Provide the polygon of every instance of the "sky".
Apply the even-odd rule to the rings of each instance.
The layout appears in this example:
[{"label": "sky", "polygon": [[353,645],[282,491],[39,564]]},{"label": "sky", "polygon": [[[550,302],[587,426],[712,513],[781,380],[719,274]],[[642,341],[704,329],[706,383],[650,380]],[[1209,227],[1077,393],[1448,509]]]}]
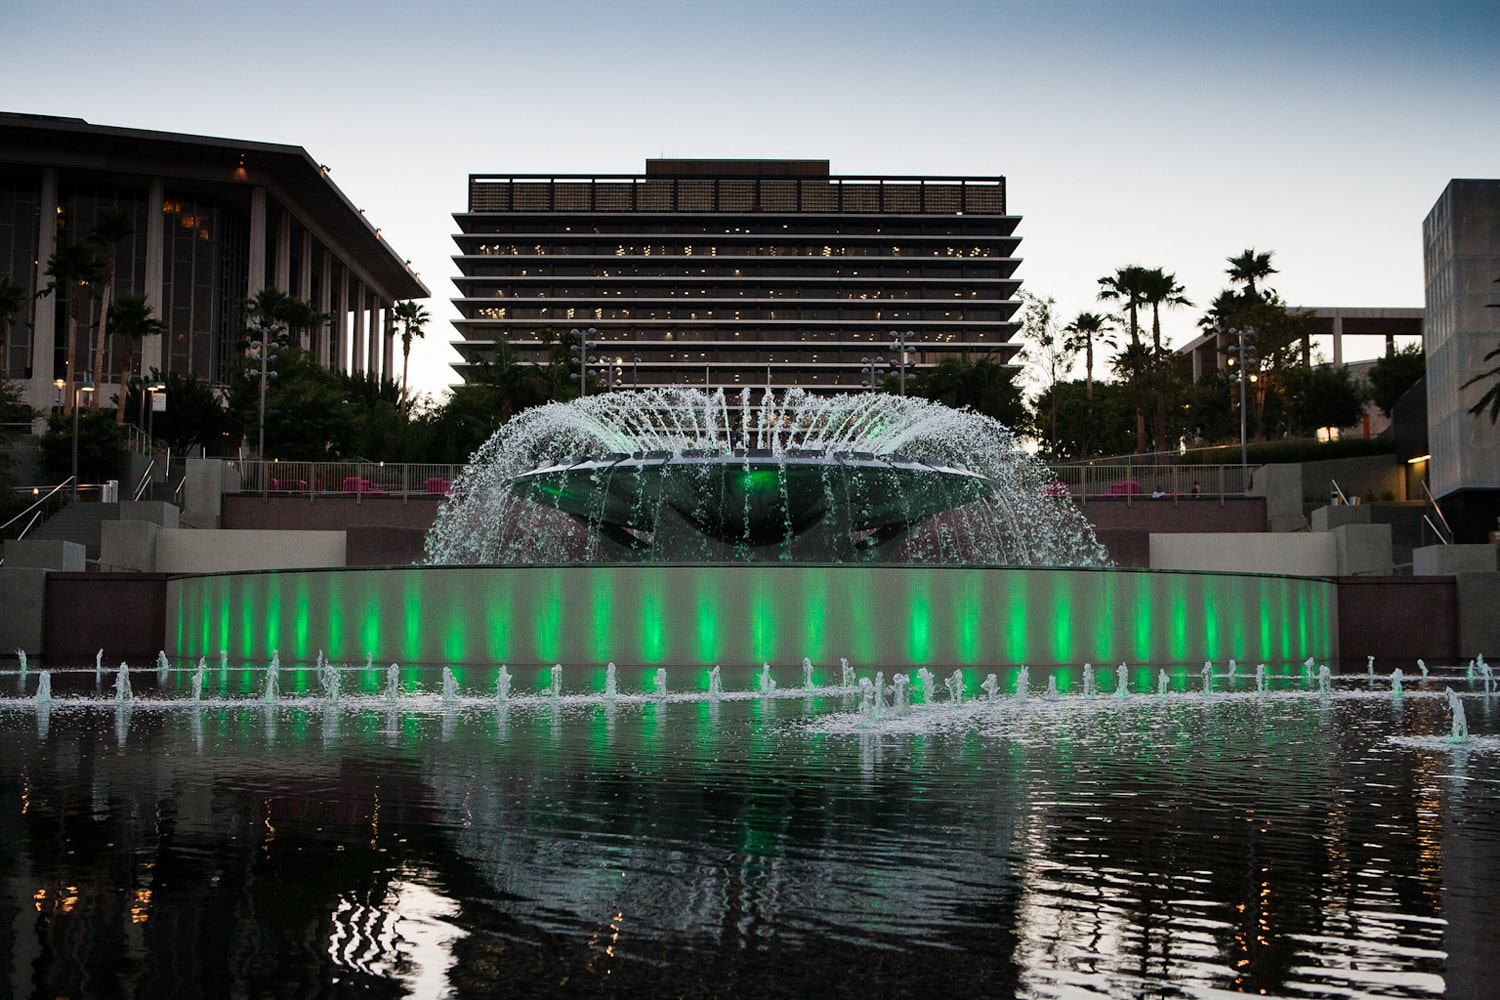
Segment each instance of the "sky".
[{"label": "sky", "polygon": [[[1500,177],[1500,3],[1447,0],[1311,0],[1232,3],[1210,0],[1010,2],[785,0],[479,0],[264,2],[157,0],[6,0],[0,7],[0,110],[84,118],[91,123],[304,146],[430,288],[428,335],[412,349],[412,386],[440,396],[453,381],[454,213],[464,211],[469,173],[639,173],[650,156],[828,158],[835,174],[1004,175],[1019,237],[1023,288],[1056,301],[1061,319],[1107,308],[1096,299],[1099,277],[1131,263],[1175,272],[1195,306],[1163,315],[1164,337],[1175,346],[1193,339],[1202,310],[1226,284],[1225,259],[1247,248],[1275,252],[1273,286],[1294,306],[1422,307],[1422,221],[1451,177]],[[1346,360],[1380,352],[1375,342],[1346,344]]]}]

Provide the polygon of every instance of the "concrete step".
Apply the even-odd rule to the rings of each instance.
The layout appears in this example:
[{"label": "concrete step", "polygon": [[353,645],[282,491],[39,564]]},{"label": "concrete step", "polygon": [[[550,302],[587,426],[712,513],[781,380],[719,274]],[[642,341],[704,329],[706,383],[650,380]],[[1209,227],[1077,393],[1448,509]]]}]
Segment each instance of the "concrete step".
[{"label": "concrete step", "polygon": [[68,504],[32,531],[28,537],[40,539],[70,541],[84,546],[89,560],[98,560],[100,551],[101,523],[108,520],[119,520],[121,506],[117,503],[72,502]]}]

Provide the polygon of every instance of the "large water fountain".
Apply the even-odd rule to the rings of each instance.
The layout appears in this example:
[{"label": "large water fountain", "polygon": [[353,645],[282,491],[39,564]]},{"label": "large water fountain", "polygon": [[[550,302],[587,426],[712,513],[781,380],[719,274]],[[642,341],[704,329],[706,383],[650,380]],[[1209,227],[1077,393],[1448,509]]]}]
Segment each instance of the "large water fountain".
[{"label": "large water fountain", "polygon": [[680,388],[606,394],[527,410],[503,427],[472,457],[428,539],[428,561],[435,564],[527,564],[558,561],[560,552],[584,562],[881,562],[1007,566],[1100,566],[1108,563],[1087,522],[1055,485],[1046,465],[1025,453],[1015,435],[995,420],[914,398],[875,393],[820,398],[795,389],[751,405],[746,391],[733,406],[723,393]]},{"label": "large water fountain", "polygon": [[1085,661],[1181,664],[1236,657],[1285,663],[1336,655],[1333,583],[1308,578],[1112,570],[1082,513],[1007,428],[976,414],[882,393],[819,399],[799,392],[731,406],[722,393],[662,390],[611,394],[525,411],[495,434],[456,482],[428,538],[428,566],[181,577],[169,584],[169,650],[174,656],[311,657],[449,664],[507,664],[542,674],[555,663],[617,665],[644,688],[656,671],[836,660],[901,667],[1064,666]]}]

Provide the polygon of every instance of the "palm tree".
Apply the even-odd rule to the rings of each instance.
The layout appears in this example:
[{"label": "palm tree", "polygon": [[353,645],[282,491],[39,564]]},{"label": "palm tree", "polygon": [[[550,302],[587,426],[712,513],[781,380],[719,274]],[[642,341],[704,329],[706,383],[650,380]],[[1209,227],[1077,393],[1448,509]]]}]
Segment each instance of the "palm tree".
[{"label": "palm tree", "polygon": [[1108,317],[1088,312],[1080,312],[1064,329],[1064,333],[1069,335],[1071,346],[1076,350],[1080,349],[1084,352],[1086,364],[1086,398],[1091,400],[1093,396],[1094,349],[1096,341],[1102,345],[1114,346]]},{"label": "palm tree", "polygon": [[405,415],[409,406],[407,384],[407,378],[409,371],[409,355],[413,338],[425,337],[424,326],[430,317],[425,308],[414,300],[404,300],[396,303],[393,310],[394,319],[402,325],[401,337],[402,345],[403,373],[400,398],[400,412]]},{"label": "palm tree", "polygon": [[6,363],[6,346],[9,330],[22,313],[29,297],[25,288],[15,282],[8,276],[0,276],[0,382],[8,376],[8,367]]},{"label": "palm tree", "polygon": [[1257,253],[1253,248],[1247,248],[1238,257],[1225,258],[1230,265],[1226,272],[1233,283],[1246,285],[1248,296],[1252,299],[1258,298],[1260,294],[1256,282],[1280,272],[1270,264],[1274,251]]},{"label": "palm tree", "polygon": [[278,321],[285,321],[291,302],[296,300],[273,286],[266,286],[253,294],[246,300],[244,308],[246,319],[263,325]]},{"label": "palm tree", "polygon": [[[118,245],[134,233],[134,222],[132,213],[127,210],[118,208],[105,208],[100,211],[88,238],[99,248],[102,265],[102,275],[99,320],[94,357],[94,363],[101,371],[104,364],[109,311],[112,301],[113,284],[115,276]],[[90,410],[97,408],[99,392],[90,394]],[[122,382],[120,393],[123,400],[124,386]]]},{"label": "palm tree", "polygon": [[1139,285],[1143,302],[1152,308],[1152,332],[1154,349],[1158,351],[1162,350],[1159,316],[1160,307],[1189,307],[1194,304],[1182,294],[1186,289],[1177,282],[1175,274],[1166,273],[1160,267],[1143,271]]},{"label": "palm tree", "polygon": [[109,312],[109,326],[123,341],[120,369],[120,391],[117,397],[116,423],[123,424],[124,419],[126,388],[129,382],[137,342],[147,336],[161,334],[163,327],[162,323],[152,315],[152,308],[144,295],[127,294],[111,306]]},{"label": "palm tree", "polygon": [[1120,300],[1125,303],[1131,345],[1136,346],[1140,345],[1138,318],[1139,307],[1144,304],[1143,283],[1147,269],[1136,265],[1118,268],[1113,275],[1107,275],[1098,279],[1099,288],[1098,299],[1106,301]]},{"label": "palm tree", "polygon": [[75,394],[74,377],[76,365],[77,330],[84,288],[97,279],[100,263],[97,253],[92,247],[82,243],[62,243],[49,258],[45,273],[53,280],[42,294],[52,293],[61,285],[66,289],[68,297],[68,319],[65,376],[68,390],[64,397],[64,415],[72,412]]}]

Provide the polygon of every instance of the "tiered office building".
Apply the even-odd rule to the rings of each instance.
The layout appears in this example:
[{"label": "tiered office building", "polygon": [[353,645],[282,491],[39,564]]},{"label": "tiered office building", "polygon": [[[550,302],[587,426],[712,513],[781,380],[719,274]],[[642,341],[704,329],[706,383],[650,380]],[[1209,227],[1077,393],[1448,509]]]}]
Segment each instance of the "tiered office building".
[{"label": "tiered office building", "polygon": [[648,160],[644,175],[470,175],[468,212],[457,214],[460,376],[470,377],[475,363],[494,359],[504,344],[515,361],[546,362],[573,330],[593,331],[590,356],[598,359],[589,390],[670,385],[846,391],[902,375],[902,352],[890,345],[904,341],[907,377],[950,357],[1007,361],[1015,354],[1017,217],[1007,215],[1004,177],[831,176],[826,160],[661,160]]}]

